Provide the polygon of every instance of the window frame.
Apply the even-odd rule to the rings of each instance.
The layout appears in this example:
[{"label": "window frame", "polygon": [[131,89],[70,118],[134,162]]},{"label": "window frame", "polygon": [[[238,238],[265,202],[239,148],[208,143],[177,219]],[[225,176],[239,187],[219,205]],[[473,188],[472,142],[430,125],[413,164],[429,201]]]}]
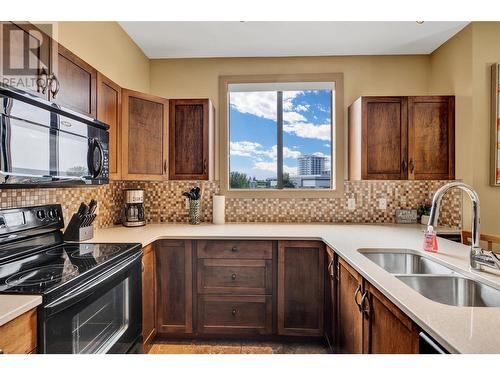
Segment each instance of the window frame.
[{"label": "window frame", "polygon": [[[304,74],[279,74],[219,76],[219,149],[220,171],[220,193],[231,198],[318,198],[325,197],[332,198],[342,196],[344,191],[344,130],[345,126],[344,119],[344,100],[343,73],[308,73]],[[332,126],[331,135],[332,143],[331,166],[335,165],[335,179],[331,179],[335,184],[335,188],[323,189],[229,189],[229,160],[230,156],[229,141],[229,85],[247,83],[282,83],[284,82],[335,82],[335,122]]]}]

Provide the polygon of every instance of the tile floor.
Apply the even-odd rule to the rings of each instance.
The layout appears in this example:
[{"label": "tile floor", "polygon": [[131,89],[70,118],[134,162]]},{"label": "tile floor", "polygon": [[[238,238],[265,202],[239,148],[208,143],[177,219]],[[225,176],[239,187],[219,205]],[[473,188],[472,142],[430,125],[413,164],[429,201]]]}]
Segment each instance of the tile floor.
[{"label": "tile floor", "polygon": [[172,341],[155,341],[148,352],[150,354],[325,354],[329,353],[329,349],[323,343],[295,343],[273,342],[212,340],[208,341],[192,340]]}]

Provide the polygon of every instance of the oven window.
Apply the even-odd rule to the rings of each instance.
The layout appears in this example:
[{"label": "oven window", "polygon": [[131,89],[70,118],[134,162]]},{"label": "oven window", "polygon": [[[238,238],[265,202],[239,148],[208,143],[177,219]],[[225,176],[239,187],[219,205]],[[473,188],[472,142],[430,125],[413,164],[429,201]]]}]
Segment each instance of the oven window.
[{"label": "oven window", "polygon": [[127,329],[129,325],[129,311],[128,307],[129,291],[129,278],[124,281],[76,314],[72,319],[72,345],[74,354],[103,353],[107,352],[117,341]]}]

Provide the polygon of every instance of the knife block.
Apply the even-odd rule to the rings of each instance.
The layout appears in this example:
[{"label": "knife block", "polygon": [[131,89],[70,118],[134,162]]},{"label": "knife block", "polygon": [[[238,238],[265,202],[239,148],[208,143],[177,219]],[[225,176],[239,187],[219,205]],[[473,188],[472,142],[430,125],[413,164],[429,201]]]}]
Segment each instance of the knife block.
[{"label": "knife block", "polygon": [[73,241],[78,242],[93,239],[93,224],[82,226],[83,223],[88,220],[92,220],[93,216],[95,219],[95,215],[85,215],[82,217],[80,217],[76,214],[74,214],[71,219],[65,231],[63,236],[65,241]]}]

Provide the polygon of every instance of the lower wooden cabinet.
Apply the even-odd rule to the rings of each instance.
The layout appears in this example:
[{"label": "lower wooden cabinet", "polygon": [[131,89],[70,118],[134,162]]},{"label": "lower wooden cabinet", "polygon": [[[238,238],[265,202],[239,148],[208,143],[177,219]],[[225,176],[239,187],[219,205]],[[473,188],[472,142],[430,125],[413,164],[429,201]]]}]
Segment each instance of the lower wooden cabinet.
[{"label": "lower wooden cabinet", "polygon": [[278,311],[277,326],[279,335],[318,336],[323,336],[324,282],[324,260],[325,246],[323,242],[315,241],[278,241],[278,270],[277,293],[277,307]]},{"label": "lower wooden cabinet", "polygon": [[326,247],[325,278],[325,288],[324,299],[325,303],[324,326],[324,334],[328,345],[333,352],[335,350],[337,326],[337,300],[336,291],[337,285],[336,272],[337,256],[330,247]]},{"label": "lower wooden cabinet", "polygon": [[156,328],[156,307],[155,300],[156,296],[155,294],[156,290],[155,269],[155,258],[154,247],[151,243],[143,248],[143,258],[142,260],[143,264],[142,287],[142,317],[143,325],[142,330],[144,343],[146,346],[150,344],[155,334]]},{"label": "lower wooden cabinet", "polygon": [[363,323],[363,353],[368,354],[417,354],[419,350],[419,330],[412,320],[403,313],[391,302],[374,287],[365,281],[365,288],[366,298],[362,307]]},{"label": "lower wooden cabinet", "polygon": [[338,324],[336,352],[344,354],[361,354],[363,350],[363,334],[362,330],[363,326],[362,316],[359,309],[359,302],[362,292],[362,277],[350,266],[343,259],[339,258],[337,272],[338,283],[337,290],[337,320]]},{"label": "lower wooden cabinet", "polygon": [[27,354],[36,352],[37,334],[37,315],[36,308],[34,308],[5,324],[0,327],[0,350],[5,354]]},{"label": "lower wooden cabinet", "polygon": [[272,334],[272,297],[268,295],[246,295],[242,296],[228,295],[199,295],[198,302],[198,332],[204,334],[247,334]]},{"label": "lower wooden cabinet", "polygon": [[157,294],[157,333],[173,333],[177,334],[193,332],[193,256],[192,241],[188,240],[169,240],[167,241],[159,241],[155,250],[156,254]]}]

